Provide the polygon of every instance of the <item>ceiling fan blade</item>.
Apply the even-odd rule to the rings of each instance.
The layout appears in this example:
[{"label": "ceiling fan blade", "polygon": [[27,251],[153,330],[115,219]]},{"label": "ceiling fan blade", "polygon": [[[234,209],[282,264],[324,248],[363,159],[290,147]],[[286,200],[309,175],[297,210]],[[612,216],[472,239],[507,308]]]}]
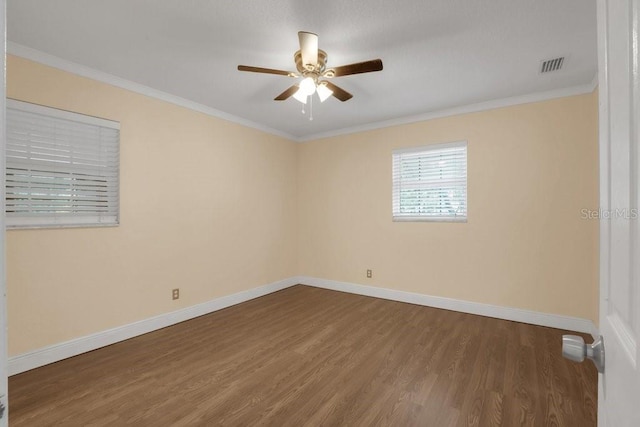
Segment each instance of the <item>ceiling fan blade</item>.
[{"label": "ceiling fan blade", "polygon": [[295,73],[282,70],[273,69],[258,67],[242,65],[238,65],[237,69],[240,71],[244,71],[251,72],[271,74],[282,75],[292,77],[297,77],[297,74]]},{"label": "ceiling fan blade", "polygon": [[318,37],[316,34],[308,32],[301,31],[298,32],[300,48],[302,59],[302,63],[303,67],[308,68],[305,66],[309,65],[312,66],[312,70],[317,65],[318,55]]},{"label": "ceiling fan blade", "polygon": [[287,99],[297,92],[299,88],[297,84],[290,87],[283,92],[275,98],[273,99],[277,101],[282,101]]},{"label": "ceiling fan blade", "polygon": [[333,93],[332,95],[338,99],[343,102],[348,100],[352,98],[354,96],[353,95],[343,89],[328,81],[323,81],[326,85]]},{"label": "ceiling fan blade", "polygon": [[[337,77],[356,74],[372,72],[381,71],[383,68],[383,64],[381,58],[372,60],[336,67],[327,71],[333,71],[333,77]],[[330,73],[326,73],[328,78]]]}]

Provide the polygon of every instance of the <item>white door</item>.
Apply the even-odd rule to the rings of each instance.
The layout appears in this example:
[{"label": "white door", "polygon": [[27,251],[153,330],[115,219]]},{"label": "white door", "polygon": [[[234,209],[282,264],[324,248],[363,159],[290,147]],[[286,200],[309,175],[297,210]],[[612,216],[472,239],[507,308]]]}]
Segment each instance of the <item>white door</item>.
[{"label": "white door", "polygon": [[[4,191],[0,191],[0,196],[0,412],[2,412],[0,420],[0,427],[6,427],[8,424],[8,411],[5,409],[8,407],[7,360],[6,303],[5,260],[5,255],[4,246],[5,242],[4,201]],[[6,35],[5,24],[6,0],[0,0],[0,41],[2,48],[2,52],[0,56],[0,188],[4,189],[5,166],[5,140],[6,136],[5,117],[5,59]]]},{"label": "white door", "polygon": [[605,354],[605,371],[599,378],[599,425],[611,427],[624,426],[640,426],[640,222],[638,215],[640,204],[640,145],[638,141],[640,133],[640,63],[639,56],[640,0],[598,0],[598,34],[600,119],[600,204],[601,210],[600,239],[600,331],[604,338]]}]

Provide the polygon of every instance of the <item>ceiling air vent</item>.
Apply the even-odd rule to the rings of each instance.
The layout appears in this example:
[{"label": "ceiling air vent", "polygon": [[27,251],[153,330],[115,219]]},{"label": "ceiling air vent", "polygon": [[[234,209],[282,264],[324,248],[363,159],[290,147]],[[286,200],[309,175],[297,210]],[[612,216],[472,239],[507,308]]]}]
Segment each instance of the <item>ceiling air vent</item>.
[{"label": "ceiling air vent", "polygon": [[546,73],[560,70],[562,68],[565,58],[566,57],[557,57],[559,58],[555,58],[547,60],[542,61],[541,64],[540,73]]}]

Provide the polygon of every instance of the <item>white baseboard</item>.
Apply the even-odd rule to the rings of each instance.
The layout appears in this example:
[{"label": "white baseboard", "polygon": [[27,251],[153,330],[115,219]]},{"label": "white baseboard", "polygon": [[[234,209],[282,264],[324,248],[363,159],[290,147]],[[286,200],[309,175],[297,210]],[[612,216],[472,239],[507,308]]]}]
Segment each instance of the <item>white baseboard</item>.
[{"label": "white baseboard", "polygon": [[259,297],[284,289],[299,283],[297,277],[287,279],[215,299],[210,301],[111,329],[39,349],[9,358],[8,363],[8,375],[13,375],[68,358],[172,325],[225,308]]},{"label": "white baseboard", "polygon": [[507,307],[479,303],[376,287],[304,276],[296,276],[287,279],[215,299],[210,301],[111,329],[39,349],[9,358],[8,365],[9,375],[13,375],[90,351],[169,326],[259,297],[299,284],[391,300],[520,322],[586,333],[597,336],[597,329],[591,320]]},{"label": "white baseboard", "polygon": [[480,303],[402,291],[337,281],[302,276],[296,278],[299,283],[327,289],[397,301],[479,315],[495,318],[585,333],[593,335],[597,329],[592,321],[585,319],[521,309]]}]

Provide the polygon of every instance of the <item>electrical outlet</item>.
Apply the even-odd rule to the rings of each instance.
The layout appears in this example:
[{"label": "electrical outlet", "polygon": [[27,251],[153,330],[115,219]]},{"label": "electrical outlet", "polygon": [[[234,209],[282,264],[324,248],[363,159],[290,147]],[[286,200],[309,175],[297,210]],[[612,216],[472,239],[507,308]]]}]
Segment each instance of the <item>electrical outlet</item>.
[{"label": "electrical outlet", "polygon": [[366,272],[366,277],[368,278],[372,278],[372,271],[373,270],[369,269]]},{"label": "electrical outlet", "polygon": [[172,290],[172,299],[175,300],[179,299],[179,288],[177,288]]}]

